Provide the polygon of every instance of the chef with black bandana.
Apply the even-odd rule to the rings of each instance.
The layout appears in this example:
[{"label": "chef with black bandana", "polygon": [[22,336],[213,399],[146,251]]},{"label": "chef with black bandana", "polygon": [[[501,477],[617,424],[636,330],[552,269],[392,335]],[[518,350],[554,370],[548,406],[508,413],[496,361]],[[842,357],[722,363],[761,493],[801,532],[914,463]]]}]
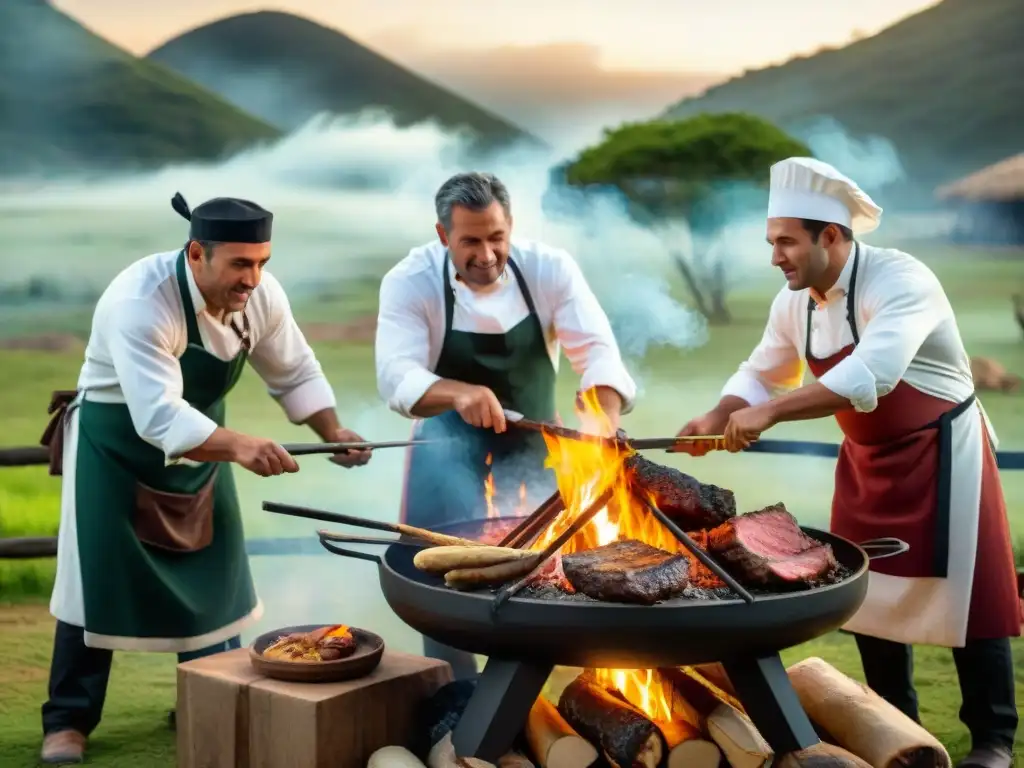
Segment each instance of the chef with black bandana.
[{"label": "chef with black bandana", "polygon": [[[239,646],[239,633],[263,614],[248,566],[241,515],[231,463],[265,477],[299,471],[295,460],[276,442],[225,428],[225,399],[249,362],[292,422],[307,425],[328,442],[362,439],[339,424],[334,393],[296,322],[282,287],[264,268],[271,256],[272,213],[249,201],[217,197],[191,210],[179,194],[171,206],[191,223],[186,247],[136,260],[115,277],[97,302],[77,389],[50,407],[57,411],[43,442],[50,445],[52,471],[63,475],[56,579],[50,607],[57,621],[47,703],[43,708],[43,763],[81,762],[87,737],[101,720],[113,650],[176,652],[180,662]],[[331,460],[346,467],[367,463],[368,451],[335,455]]]},{"label": "chef with black bandana", "polygon": [[[543,467],[548,453],[541,435],[508,428],[503,409],[515,411],[537,421],[556,421],[555,385],[560,349],[564,350],[575,372],[581,376],[580,391],[593,390],[613,429],[632,407],[637,389],[624,364],[607,318],[575,261],[567,252],[537,242],[511,240],[512,220],[508,190],[493,174],[469,173],[452,176],[435,195],[437,241],[413,249],[382,281],[376,344],[378,390],[391,409],[416,421],[414,436],[439,441],[409,450],[401,516],[408,524],[428,528],[486,515],[485,480],[493,472],[497,505],[505,515],[517,501],[519,488],[525,483],[531,508],[555,491],[554,476]],[[476,674],[474,657],[425,639],[425,654],[451,662],[457,679]]]}]

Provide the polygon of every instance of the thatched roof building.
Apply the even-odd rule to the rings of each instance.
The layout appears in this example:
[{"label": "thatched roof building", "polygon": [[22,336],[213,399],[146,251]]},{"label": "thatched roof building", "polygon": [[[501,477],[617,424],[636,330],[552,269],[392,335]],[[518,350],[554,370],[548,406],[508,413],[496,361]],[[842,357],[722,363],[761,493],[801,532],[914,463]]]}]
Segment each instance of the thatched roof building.
[{"label": "thatched roof building", "polygon": [[959,180],[940,187],[936,190],[936,196],[941,200],[959,200],[1005,202],[1024,200],[1024,152],[986,167]]},{"label": "thatched roof building", "polygon": [[942,186],[935,191],[936,197],[957,210],[957,220],[952,237],[959,242],[1024,245],[1024,152],[984,168],[964,178]]}]

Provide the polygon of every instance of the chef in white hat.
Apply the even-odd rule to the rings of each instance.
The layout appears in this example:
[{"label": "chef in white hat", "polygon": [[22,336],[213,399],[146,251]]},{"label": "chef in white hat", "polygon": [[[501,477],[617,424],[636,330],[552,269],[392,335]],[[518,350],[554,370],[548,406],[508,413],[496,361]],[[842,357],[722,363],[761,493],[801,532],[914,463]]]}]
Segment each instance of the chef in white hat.
[{"label": "chef in white hat", "polygon": [[[1021,617],[1006,509],[993,449],[996,439],[975,396],[970,366],[951,306],[935,274],[918,259],[897,250],[869,246],[854,238],[877,229],[882,211],[857,184],[824,162],[796,156],[773,165],[766,227],[774,265],[782,271],[788,285],[774,298],[762,340],[726,384],[716,408],[686,424],[681,435],[725,434],[728,449],[740,451],[777,423],[834,416],[845,435],[836,468],[831,531],[853,541],[894,536],[911,544],[908,553],[872,562],[867,600],[845,628],[855,634],[869,686],[915,720],[919,717],[912,677],[912,643],[952,647],[963,699],[960,716],[972,735],[973,750],[959,768],[1009,768],[1018,720],[1010,639],[1021,634]],[[817,382],[804,385],[804,368],[809,368]]]}]

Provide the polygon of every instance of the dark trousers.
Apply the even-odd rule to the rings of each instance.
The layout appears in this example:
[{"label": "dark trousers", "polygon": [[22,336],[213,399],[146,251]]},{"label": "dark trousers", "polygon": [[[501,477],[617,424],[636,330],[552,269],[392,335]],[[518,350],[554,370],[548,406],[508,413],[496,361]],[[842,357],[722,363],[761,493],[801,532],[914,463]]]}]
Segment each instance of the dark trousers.
[{"label": "dark trousers", "polygon": [[[84,629],[58,621],[56,626],[49,684],[49,698],[42,708],[43,734],[72,728],[87,736],[95,729],[101,719],[114,651],[87,647],[84,642]],[[201,650],[177,654],[179,663],[240,647],[240,638],[236,637]]]},{"label": "dark trousers", "polygon": [[[971,734],[973,747],[1004,747],[1012,751],[1018,723],[1012,651],[1009,639],[969,640],[965,647],[951,649],[957,671],[962,700],[959,717]],[[855,634],[867,684],[873,691],[919,723],[918,699],[913,682],[913,652],[911,646],[886,640]]]}]

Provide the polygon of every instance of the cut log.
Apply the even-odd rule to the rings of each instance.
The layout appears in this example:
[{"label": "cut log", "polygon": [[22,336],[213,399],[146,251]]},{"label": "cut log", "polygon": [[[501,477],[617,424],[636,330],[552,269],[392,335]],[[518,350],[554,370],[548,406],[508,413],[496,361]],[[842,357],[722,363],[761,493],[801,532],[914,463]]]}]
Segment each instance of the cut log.
[{"label": "cut log", "polygon": [[516,752],[510,752],[499,759],[497,765],[491,763],[475,757],[457,757],[451,740],[451,733],[448,733],[431,748],[427,760],[427,768],[534,768],[533,763],[525,756]]},{"label": "cut log", "polygon": [[840,747],[831,744],[821,743],[797,752],[787,753],[778,764],[778,768],[873,768],[870,764],[853,754]]},{"label": "cut log", "polygon": [[820,724],[835,740],[838,745],[858,756],[875,768],[951,768],[951,759],[942,744],[922,727],[867,687],[843,674],[820,658],[808,658],[790,667],[787,672],[803,707],[812,721]]},{"label": "cut log", "polygon": [[690,723],[703,723],[710,714],[721,704],[725,703],[742,712],[744,711],[741,703],[734,697],[717,686],[694,667],[681,667],[658,669],[659,675],[669,686],[673,692],[672,700],[673,708],[677,699],[685,700],[696,713],[700,720],[685,718]]},{"label": "cut log", "polygon": [[714,742],[704,739],[700,729],[686,722],[677,720],[660,726],[669,750],[665,768],[718,768],[722,758],[722,752]]},{"label": "cut log", "polygon": [[733,697],[736,697],[736,692],[729,678],[724,666],[720,663],[719,662],[704,664],[696,665],[692,668],[700,673],[703,677],[722,691]]},{"label": "cut log", "polygon": [[535,701],[529,713],[525,734],[534,758],[542,768],[586,768],[598,759],[597,749],[589,742],[574,731],[548,699],[542,696]]},{"label": "cut log", "polygon": [[570,726],[586,739],[599,747],[605,758],[615,768],[657,768],[666,752],[664,737],[657,726],[641,712],[582,674],[566,687],[559,700],[558,710]]},{"label": "cut log", "polygon": [[774,752],[747,716],[729,704],[722,703],[707,717],[707,729],[710,736],[719,747],[732,768],[766,768],[773,762]]},{"label": "cut log", "polygon": [[385,746],[372,753],[367,764],[367,768],[427,768],[411,751],[399,746]]}]

